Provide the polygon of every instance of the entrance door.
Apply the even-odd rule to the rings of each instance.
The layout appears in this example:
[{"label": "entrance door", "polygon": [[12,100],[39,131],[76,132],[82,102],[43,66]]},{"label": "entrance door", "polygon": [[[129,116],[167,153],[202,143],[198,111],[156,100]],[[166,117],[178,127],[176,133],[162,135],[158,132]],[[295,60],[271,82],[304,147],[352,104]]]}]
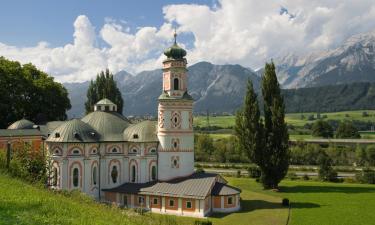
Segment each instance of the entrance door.
[{"label": "entrance door", "polygon": [[125,195],[123,197],[123,206],[127,208],[128,206],[128,197],[129,196]]}]

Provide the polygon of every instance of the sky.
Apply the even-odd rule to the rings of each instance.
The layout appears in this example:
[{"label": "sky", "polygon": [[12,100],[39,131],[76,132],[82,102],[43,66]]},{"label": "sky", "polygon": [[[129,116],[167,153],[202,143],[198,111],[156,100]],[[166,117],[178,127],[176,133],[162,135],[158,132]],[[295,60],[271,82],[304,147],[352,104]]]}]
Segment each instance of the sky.
[{"label": "sky", "polygon": [[375,30],[375,0],[369,0],[198,0],[175,1],[171,0],[139,0],[135,1],[113,0],[102,1],[98,0],[32,0],[4,0],[0,7],[0,55],[24,63],[32,63],[42,70],[55,77],[58,82],[81,82],[94,78],[99,71],[109,68],[113,73],[123,70],[135,74],[141,71],[160,68],[163,58],[163,50],[173,43],[173,28],[177,29],[179,44],[188,50],[187,60],[191,64],[201,61],[207,61],[217,64],[238,64],[255,69],[263,66],[266,61],[289,53],[306,54],[311,52],[327,50],[338,46],[350,36]]}]

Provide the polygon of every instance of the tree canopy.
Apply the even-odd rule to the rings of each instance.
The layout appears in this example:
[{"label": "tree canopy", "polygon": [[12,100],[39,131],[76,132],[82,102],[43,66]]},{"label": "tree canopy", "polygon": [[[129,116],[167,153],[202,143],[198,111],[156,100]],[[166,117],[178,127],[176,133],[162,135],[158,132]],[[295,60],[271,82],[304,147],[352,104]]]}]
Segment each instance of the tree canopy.
[{"label": "tree canopy", "polygon": [[21,65],[19,62],[7,60],[6,58],[0,56],[0,127],[5,128],[11,123],[22,118],[25,118],[40,124],[47,121],[56,120],[64,120],[67,118],[66,111],[71,108],[67,90],[59,83],[54,81],[53,77],[37,69],[34,65],[30,64]]},{"label": "tree canopy", "polygon": [[359,133],[357,128],[354,126],[352,122],[348,121],[345,121],[340,123],[336,131],[336,137],[339,138],[359,138],[361,137]]},{"label": "tree canopy", "polygon": [[317,137],[332,138],[333,136],[333,129],[331,125],[327,122],[323,120],[317,120],[312,126],[312,135]]},{"label": "tree canopy", "polygon": [[96,77],[95,81],[91,80],[91,82],[87,91],[87,100],[85,104],[86,115],[94,110],[94,106],[100,99],[106,98],[110,100],[117,105],[117,112],[122,114],[124,102],[120,91],[117,86],[116,82],[113,77],[112,72],[111,74],[107,68],[106,71],[101,71]]}]

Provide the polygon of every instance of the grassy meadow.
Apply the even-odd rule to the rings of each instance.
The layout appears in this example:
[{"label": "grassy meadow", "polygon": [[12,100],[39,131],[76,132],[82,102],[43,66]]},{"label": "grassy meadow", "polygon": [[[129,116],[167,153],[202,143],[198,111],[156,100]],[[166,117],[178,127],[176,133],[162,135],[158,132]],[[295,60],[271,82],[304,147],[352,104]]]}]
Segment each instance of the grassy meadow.
[{"label": "grassy meadow", "polygon": [[[236,213],[228,214],[216,214],[209,218],[215,225],[235,224],[240,225],[250,224],[254,225],[279,224],[286,224],[288,209],[280,204],[282,198],[289,198],[292,204],[290,223],[296,225],[336,224],[341,225],[352,224],[371,225],[375,219],[373,211],[375,207],[375,185],[326,183],[313,181],[289,180],[282,181],[280,193],[262,189],[261,185],[248,178],[228,178],[229,183],[242,189],[242,210]],[[116,207],[99,204],[77,193],[72,196],[54,193],[43,188],[25,183],[17,179],[12,178],[0,172],[0,224],[132,224],[136,225],[141,224],[173,224],[190,225],[194,224],[195,218],[169,216],[147,213],[143,216],[139,215],[132,210],[124,210]]]},{"label": "grassy meadow", "polygon": [[[353,120],[366,121],[370,121],[375,123],[375,110],[361,110],[357,111],[347,111],[339,112],[325,113],[321,113],[321,116],[325,115],[328,117],[323,120]],[[297,127],[301,127],[307,123],[315,122],[307,119],[310,115],[315,115],[316,118],[316,113],[290,113],[285,116],[286,122],[290,125],[292,125]],[[210,116],[209,119],[210,126],[218,126],[224,128],[233,127],[235,124],[235,116]],[[199,116],[194,118],[194,126],[207,127],[207,116]],[[368,113],[369,117],[363,117],[362,114],[364,111]],[[301,117],[302,114],[305,118],[303,120]]]},{"label": "grassy meadow", "polygon": [[[369,121],[375,123],[375,110],[360,110],[356,111],[349,111],[326,113],[321,113],[321,116],[325,115],[327,117],[323,120],[338,120],[342,121],[347,120]],[[309,116],[314,115],[316,119],[316,113],[288,113],[285,118],[288,125],[293,125],[294,127],[301,128],[306,124],[315,122],[316,120],[312,121],[308,120]],[[230,129],[234,127],[235,123],[235,116],[209,116],[209,122],[210,126],[216,126],[221,127],[225,129],[228,128]],[[207,127],[207,116],[198,116],[194,118],[194,125],[201,127]],[[228,138],[231,134],[231,130],[226,129],[218,134],[209,134],[215,139]],[[291,133],[290,136],[291,139],[301,140],[305,139],[314,138],[309,134],[297,134]],[[361,133],[361,137],[367,139],[371,139],[375,138],[375,133]],[[368,116],[363,118],[362,112],[367,112]]]}]

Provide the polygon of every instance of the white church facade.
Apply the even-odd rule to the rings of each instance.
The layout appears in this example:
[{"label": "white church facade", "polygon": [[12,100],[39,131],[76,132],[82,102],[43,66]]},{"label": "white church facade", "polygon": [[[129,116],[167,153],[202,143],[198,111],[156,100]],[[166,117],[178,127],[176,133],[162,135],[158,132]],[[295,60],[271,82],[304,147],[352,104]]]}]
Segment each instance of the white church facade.
[{"label": "white church facade", "polygon": [[154,212],[199,217],[204,217],[214,212],[231,212],[240,210],[240,190],[227,184],[226,180],[219,175],[210,173],[194,173],[194,166],[193,99],[188,92],[186,51],[178,46],[175,39],[174,44],[164,52],[167,58],[163,62],[163,82],[162,93],[158,100],[158,121],[144,121],[133,124],[125,117],[116,113],[117,107],[114,103],[107,99],[100,100],[94,107],[94,111],[82,118],[64,122],[51,132],[46,141],[46,145],[49,155],[51,168],[50,187],[58,189],[73,190],[77,189],[90,195],[99,201],[113,203],[126,207],[135,208],[141,208]]}]

